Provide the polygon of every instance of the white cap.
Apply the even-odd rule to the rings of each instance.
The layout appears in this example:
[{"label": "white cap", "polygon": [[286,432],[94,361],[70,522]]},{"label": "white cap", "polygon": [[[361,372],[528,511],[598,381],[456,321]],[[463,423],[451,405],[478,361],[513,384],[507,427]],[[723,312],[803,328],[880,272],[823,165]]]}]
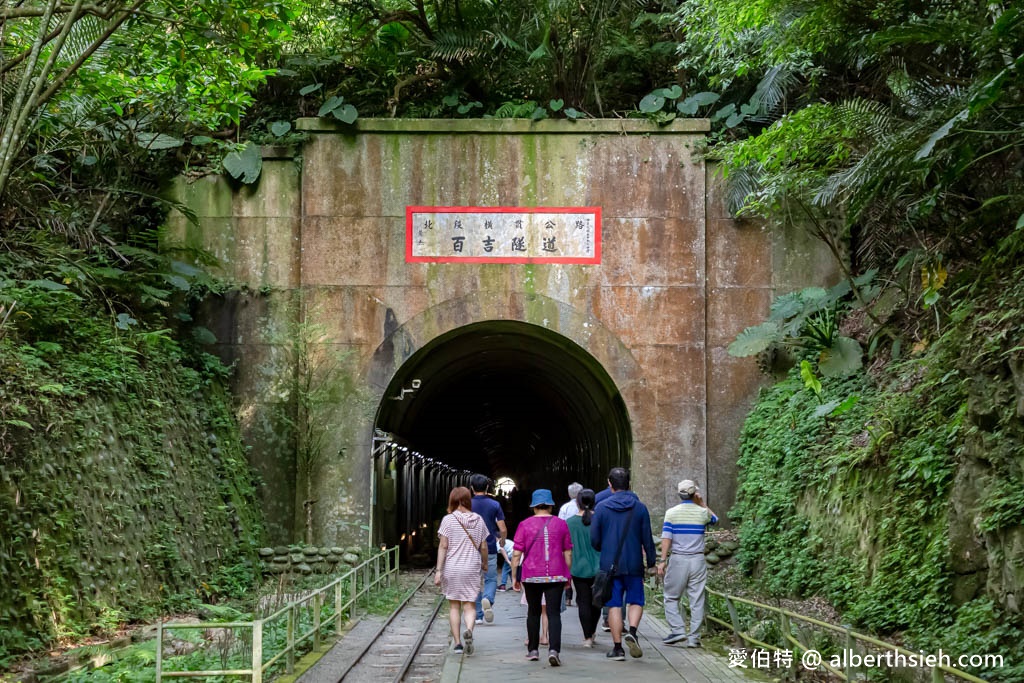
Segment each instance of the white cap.
[{"label": "white cap", "polygon": [[693,480],[685,479],[679,482],[677,489],[680,494],[687,494],[692,495],[697,492],[698,488],[696,484]]}]

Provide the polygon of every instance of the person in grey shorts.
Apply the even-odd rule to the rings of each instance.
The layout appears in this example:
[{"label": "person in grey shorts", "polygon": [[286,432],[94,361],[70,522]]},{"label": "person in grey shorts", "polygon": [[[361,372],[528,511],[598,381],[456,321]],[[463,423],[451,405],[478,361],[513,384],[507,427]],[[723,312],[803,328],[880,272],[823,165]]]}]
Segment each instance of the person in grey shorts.
[{"label": "person in grey shorts", "polygon": [[[677,488],[681,503],[665,512],[661,545],[661,560],[657,566],[658,575],[664,577],[664,611],[671,632],[662,640],[668,645],[686,640],[687,647],[700,647],[700,629],[704,617],[705,587],[707,576],[706,562],[704,555],[706,525],[718,523],[717,517],[704,503],[694,481],[688,479],[680,482]],[[688,630],[679,608],[679,600],[685,590],[690,606],[690,621]]]}]

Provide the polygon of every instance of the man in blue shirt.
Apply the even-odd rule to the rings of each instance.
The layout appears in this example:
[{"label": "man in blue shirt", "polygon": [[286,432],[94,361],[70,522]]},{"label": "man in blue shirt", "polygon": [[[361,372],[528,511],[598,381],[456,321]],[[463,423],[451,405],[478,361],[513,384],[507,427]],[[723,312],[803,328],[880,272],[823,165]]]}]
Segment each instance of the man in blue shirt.
[{"label": "man in blue shirt", "polygon": [[[625,659],[624,642],[633,658],[643,657],[637,636],[637,629],[641,620],[645,603],[644,586],[645,565],[652,570],[657,559],[651,531],[651,523],[648,509],[629,488],[629,472],[617,466],[609,472],[608,479],[612,494],[596,506],[590,531],[592,546],[600,552],[600,570],[607,571],[616,566],[611,578],[611,596],[606,605],[609,609],[608,620],[611,628],[613,648],[606,656],[619,662]],[[628,603],[628,631],[623,633],[623,608]]]},{"label": "man in blue shirt", "polygon": [[472,510],[483,518],[489,532],[486,540],[488,547],[487,570],[484,575],[483,591],[478,595],[476,603],[477,622],[492,623],[494,616],[492,608],[497,590],[497,548],[499,544],[503,545],[507,535],[504,513],[499,502],[487,493],[489,480],[484,474],[475,474],[471,477],[470,484],[473,492]]}]

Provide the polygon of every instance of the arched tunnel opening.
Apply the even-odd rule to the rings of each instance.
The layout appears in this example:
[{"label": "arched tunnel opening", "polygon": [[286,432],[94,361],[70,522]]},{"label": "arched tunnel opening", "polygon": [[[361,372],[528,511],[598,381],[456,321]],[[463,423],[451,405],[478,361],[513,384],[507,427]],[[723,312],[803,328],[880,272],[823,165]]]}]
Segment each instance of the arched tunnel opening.
[{"label": "arched tunnel opening", "polygon": [[389,545],[400,544],[405,555],[430,553],[436,545],[436,526],[445,513],[449,491],[455,486],[468,485],[470,475],[481,472],[494,482],[511,479],[515,487],[490,488],[504,507],[510,538],[519,520],[530,514],[529,501],[533,489],[550,488],[558,505],[568,500],[567,486],[575,480],[594,490],[604,489],[609,468],[629,465],[632,439],[627,409],[618,389],[598,360],[568,338],[539,326],[513,321],[488,321],[461,327],[431,341],[407,360],[395,374],[381,402],[375,423],[372,525],[375,542]]}]

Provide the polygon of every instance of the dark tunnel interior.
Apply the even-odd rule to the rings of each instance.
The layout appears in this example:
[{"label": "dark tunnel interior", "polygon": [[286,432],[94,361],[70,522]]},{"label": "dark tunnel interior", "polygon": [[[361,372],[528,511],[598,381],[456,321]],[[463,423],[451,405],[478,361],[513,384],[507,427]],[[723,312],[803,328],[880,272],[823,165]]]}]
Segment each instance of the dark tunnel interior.
[{"label": "dark tunnel interior", "polygon": [[505,509],[510,537],[518,520],[529,514],[529,496],[535,488],[551,488],[557,506],[569,499],[565,489],[575,480],[598,491],[606,485],[606,474],[613,466],[628,466],[632,447],[630,424],[623,399],[605,369],[576,343],[543,327],[512,321],[489,321],[460,328],[435,339],[407,360],[395,375],[382,400],[375,425],[374,534],[377,542],[389,545],[400,543],[406,553],[429,552],[435,543],[433,528],[444,514],[451,487],[468,484],[470,474],[480,472],[495,481],[508,476],[518,487],[509,495],[498,495]]}]

